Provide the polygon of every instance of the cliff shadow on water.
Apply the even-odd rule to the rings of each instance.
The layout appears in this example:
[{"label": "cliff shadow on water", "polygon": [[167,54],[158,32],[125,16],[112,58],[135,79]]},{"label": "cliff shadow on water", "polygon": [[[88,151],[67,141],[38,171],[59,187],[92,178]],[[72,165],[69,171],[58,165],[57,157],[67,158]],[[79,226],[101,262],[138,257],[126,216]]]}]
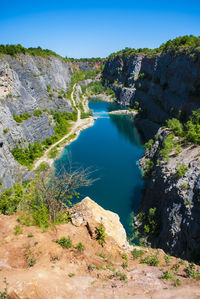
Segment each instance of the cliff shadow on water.
[{"label": "cliff shadow on water", "polygon": [[75,162],[77,167],[90,167],[95,170],[92,174],[93,178],[98,178],[92,186],[78,190],[80,194],[79,201],[87,195],[104,208],[112,211],[118,214],[127,232],[132,232],[130,225],[130,219],[132,212],[136,212],[140,203],[143,186],[143,181],[141,176],[141,172],[136,162],[141,158],[144,151],[143,145],[139,134],[134,126],[133,117],[126,115],[109,115],[108,112],[121,107],[115,103],[110,103],[99,101],[89,102],[89,108],[94,110],[94,115],[102,116],[95,122],[94,126],[82,132],[77,140],[65,148],[62,155],[55,163],[56,171],[59,171],[62,166],[67,169],[69,162],[69,156],[71,156],[72,162]]}]

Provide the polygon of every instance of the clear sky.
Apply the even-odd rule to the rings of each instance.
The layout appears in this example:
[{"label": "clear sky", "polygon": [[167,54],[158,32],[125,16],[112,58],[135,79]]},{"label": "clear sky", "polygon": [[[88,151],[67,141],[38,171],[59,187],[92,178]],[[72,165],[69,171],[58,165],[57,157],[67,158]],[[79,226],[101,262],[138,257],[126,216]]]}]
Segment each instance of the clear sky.
[{"label": "clear sky", "polygon": [[200,37],[200,0],[151,0],[123,1],[87,0],[83,1],[79,0],[70,1],[66,0],[36,0],[32,1],[28,0],[0,0],[0,43],[5,44],[21,44],[25,47],[35,47],[39,46],[50,49],[63,56],[74,57],[105,57],[114,52],[126,47],[138,48],[143,47],[155,48],[168,40],[183,35],[192,34]]}]

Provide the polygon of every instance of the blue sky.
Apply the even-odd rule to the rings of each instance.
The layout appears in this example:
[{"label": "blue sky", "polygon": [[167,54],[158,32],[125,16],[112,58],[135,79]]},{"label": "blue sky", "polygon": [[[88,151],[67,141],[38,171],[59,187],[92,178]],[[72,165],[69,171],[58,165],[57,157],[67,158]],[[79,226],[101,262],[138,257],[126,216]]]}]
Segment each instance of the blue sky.
[{"label": "blue sky", "polygon": [[181,35],[190,34],[200,36],[200,0],[172,0],[148,1],[150,0],[114,1],[91,1],[87,0],[65,1],[60,0],[54,1],[39,0],[29,1],[12,0],[8,1],[2,1],[0,15],[0,43],[7,44],[15,44],[19,43],[26,47],[35,47],[39,46],[53,50],[63,56],[74,57],[105,57],[114,52],[126,47],[131,47],[135,48],[146,47],[153,48],[168,40]]}]

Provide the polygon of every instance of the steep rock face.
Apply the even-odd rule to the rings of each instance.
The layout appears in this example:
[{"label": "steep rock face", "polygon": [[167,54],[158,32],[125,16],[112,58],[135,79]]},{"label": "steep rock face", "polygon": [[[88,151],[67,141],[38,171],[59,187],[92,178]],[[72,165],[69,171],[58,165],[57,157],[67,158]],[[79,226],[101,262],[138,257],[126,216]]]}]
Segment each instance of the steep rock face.
[{"label": "steep rock face", "polygon": [[[110,86],[116,93],[117,100],[120,104],[133,106],[136,101],[139,103],[143,111],[142,118],[136,118],[138,127],[145,136],[147,130],[151,125],[153,134],[155,133],[161,123],[172,116],[177,116],[180,110],[186,117],[192,110],[197,109],[200,105],[199,90],[200,92],[200,84],[199,80],[200,74],[200,56],[198,53],[194,55],[158,55],[154,57],[148,57],[142,54],[139,54],[128,57],[124,55],[108,59],[103,72],[103,79],[105,84]],[[147,119],[144,124],[143,119]]]},{"label": "steep rock face", "polygon": [[[143,169],[145,169],[146,159],[151,159],[154,163],[153,173],[146,183],[146,187],[143,198],[140,210],[148,214],[150,208],[156,208],[155,218],[158,225],[158,231],[156,235],[151,235],[147,237],[147,240],[155,247],[161,248],[177,256],[190,259],[199,259],[200,245],[200,223],[199,219],[200,211],[200,147],[192,145],[184,148],[178,156],[175,156],[173,152],[172,152],[168,163],[159,162],[160,156],[159,151],[162,146],[163,139],[169,132],[165,129],[160,129],[158,132],[158,139],[154,144],[151,149],[146,151],[145,156],[140,160],[140,164]],[[181,177],[177,177],[177,165],[184,164],[188,167],[188,171]],[[136,223],[139,229],[141,226],[138,216]]]},{"label": "steep rock face", "polygon": [[[87,71],[95,68],[95,65],[84,61],[79,63],[75,62],[71,63],[54,56],[48,56],[48,58],[26,54],[21,54],[14,57],[6,55],[0,55],[0,140],[2,144],[0,151],[0,179],[1,185],[5,188],[11,187],[19,178],[24,179],[28,173],[25,168],[20,166],[14,159],[10,152],[15,146],[25,147],[30,143],[41,142],[46,138],[54,134],[53,128],[54,124],[52,117],[46,112],[52,110],[56,110],[72,112],[73,108],[70,99],[66,97],[66,91],[71,88],[70,84],[74,71],[85,70]],[[17,123],[13,118],[13,114],[18,115],[25,113],[29,113],[30,117],[21,123]],[[41,116],[33,116],[34,110],[42,110]],[[65,97],[63,94],[65,91]]]}]

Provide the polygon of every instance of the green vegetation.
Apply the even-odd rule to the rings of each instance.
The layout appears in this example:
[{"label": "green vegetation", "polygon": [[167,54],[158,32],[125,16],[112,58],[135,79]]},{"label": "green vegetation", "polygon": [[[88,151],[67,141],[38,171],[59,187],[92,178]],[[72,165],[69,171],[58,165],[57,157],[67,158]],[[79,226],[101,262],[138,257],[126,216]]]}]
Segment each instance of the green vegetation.
[{"label": "green vegetation", "polygon": [[33,267],[36,263],[36,259],[32,257],[29,257],[28,260],[28,267]]},{"label": "green vegetation", "polygon": [[19,183],[15,183],[12,188],[7,189],[3,191],[0,195],[0,212],[1,214],[10,215],[16,212],[17,208],[19,204],[22,200],[24,195],[24,189]]},{"label": "green vegetation", "polygon": [[158,48],[153,49],[145,48],[141,48],[137,49],[131,48],[126,47],[126,48],[115,53],[113,53],[107,58],[113,58],[116,56],[120,55],[129,56],[141,53],[151,56],[157,55],[158,53],[163,54],[170,53],[174,55],[179,54],[195,54],[199,52],[200,52],[200,37],[196,37],[192,35],[185,35],[187,36],[178,37],[172,40],[170,40],[163,44]]},{"label": "green vegetation", "polygon": [[135,249],[131,252],[134,260],[135,259],[136,259],[140,257],[144,254],[144,251],[143,250],[139,250]]},{"label": "green vegetation", "polygon": [[194,111],[193,110],[192,114],[187,122],[182,124],[179,120],[174,118],[167,121],[166,125],[172,130],[175,135],[181,137],[183,142],[191,142],[198,145],[200,144],[200,109],[198,109]]},{"label": "green vegetation", "polygon": [[125,269],[128,267],[128,263],[127,262],[123,262],[121,265],[122,268]]},{"label": "green vegetation", "polygon": [[162,149],[160,151],[161,158],[165,161],[168,162],[170,157],[171,152],[174,151],[174,154],[177,155],[179,154],[182,148],[181,147],[179,143],[179,140],[176,140],[174,134],[168,134],[163,140],[162,145]]},{"label": "green vegetation", "polygon": [[0,299],[9,299],[10,297],[8,295],[8,283],[6,279],[5,277],[3,282],[5,286],[4,289],[4,290],[2,293],[0,290]]},{"label": "green vegetation", "polygon": [[173,280],[174,278],[174,276],[168,271],[164,271],[162,276],[161,279],[168,280]]},{"label": "green vegetation", "polygon": [[42,111],[38,109],[34,111],[33,115],[37,117],[39,117],[42,113]]},{"label": "green vegetation", "polygon": [[99,241],[99,244],[103,246],[103,245],[105,241],[106,235],[105,231],[105,227],[102,222],[99,224],[100,225],[96,227],[95,231],[97,240]]},{"label": "green vegetation", "polygon": [[75,274],[74,273],[70,273],[67,275],[71,278],[75,276]]},{"label": "green vegetation", "polygon": [[151,148],[154,142],[153,139],[149,139],[151,140],[147,140],[149,141],[144,144],[146,145],[144,145],[146,150]]},{"label": "green vegetation", "polygon": [[13,119],[18,123],[22,123],[23,121],[24,120],[25,120],[31,117],[32,116],[28,113],[23,113],[25,114],[20,114],[20,116],[19,116],[15,114],[13,114]]},{"label": "green vegetation", "polygon": [[48,153],[48,155],[47,153],[48,158],[52,159],[56,157],[58,153],[58,149],[55,147],[53,147]]},{"label": "green vegetation", "polygon": [[[21,147],[13,148],[12,153],[15,159],[21,164],[30,168],[35,160],[36,159],[42,156],[44,152],[49,146],[53,144],[60,139],[69,132],[70,125],[70,121],[76,121],[77,119],[77,112],[71,112],[73,113],[65,112],[57,112],[51,111],[52,115],[56,124],[54,128],[54,130],[55,134],[50,137],[43,140],[42,144],[41,145],[38,141],[34,144],[29,144],[29,146],[25,148],[19,148]],[[54,157],[55,154],[55,149],[53,153],[52,151],[51,153]]]},{"label": "green vegetation", "polygon": [[70,236],[67,237],[69,238],[62,237],[61,239],[57,239],[55,242],[59,244],[62,248],[71,248],[73,246]]},{"label": "green vegetation", "polygon": [[170,256],[169,255],[165,255],[164,257],[166,266],[169,266],[170,262]]},{"label": "green vegetation", "polygon": [[151,266],[158,266],[159,262],[158,257],[157,255],[151,255],[153,256],[148,256],[140,260],[140,263],[143,264],[147,264]]},{"label": "green vegetation", "polygon": [[16,225],[14,228],[14,235],[17,235],[15,236],[19,235],[23,233],[22,229],[20,225]]},{"label": "green vegetation", "polygon": [[186,275],[186,277],[191,277],[199,280],[200,278],[200,273],[198,269],[197,270],[194,263],[190,263],[184,270],[184,271]]},{"label": "green vegetation", "polygon": [[[51,224],[65,223],[70,221],[71,217],[68,211],[68,207],[71,206],[73,199],[78,197],[79,194],[75,191],[80,187],[92,185],[93,180],[89,179],[90,173],[86,170],[69,170],[69,172],[63,171],[56,177],[51,170],[46,167],[43,167],[37,170],[35,179],[22,187],[18,182],[11,188],[3,191],[0,195],[0,213],[7,215],[11,215],[18,211],[18,219],[19,223],[27,226],[36,225],[42,228],[46,228]],[[16,225],[14,233],[18,235],[21,229],[20,225]]]},{"label": "green vegetation", "polygon": [[77,251],[82,252],[85,250],[85,246],[80,242],[79,242],[76,247]]},{"label": "green vegetation", "polygon": [[177,163],[176,173],[175,176],[177,179],[182,178],[189,169],[188,166],[183,163]]},{"label": "green vegetation", "polygon": [[92,95],[96,95],[104,93],[108,96],[112,96],[110,97],[113,98],[115,97],[115,93],[112,89],[104,87],[102,84],[102,81],[98,80],[90,82],[87,86],[81,85],[83,86],[81,86],[83,94]]},{"label": "green vegetation", "polygon": [[153,171],[154,166],[154,162],[153,161],[149,159],[145,159],[145,168],[142,176],[143,178],[147,178],[151,176]]},{"label": "green vegetation", "polygon": [[3,134],[6,135],[8,133],[9,129],[3,129]]}]

